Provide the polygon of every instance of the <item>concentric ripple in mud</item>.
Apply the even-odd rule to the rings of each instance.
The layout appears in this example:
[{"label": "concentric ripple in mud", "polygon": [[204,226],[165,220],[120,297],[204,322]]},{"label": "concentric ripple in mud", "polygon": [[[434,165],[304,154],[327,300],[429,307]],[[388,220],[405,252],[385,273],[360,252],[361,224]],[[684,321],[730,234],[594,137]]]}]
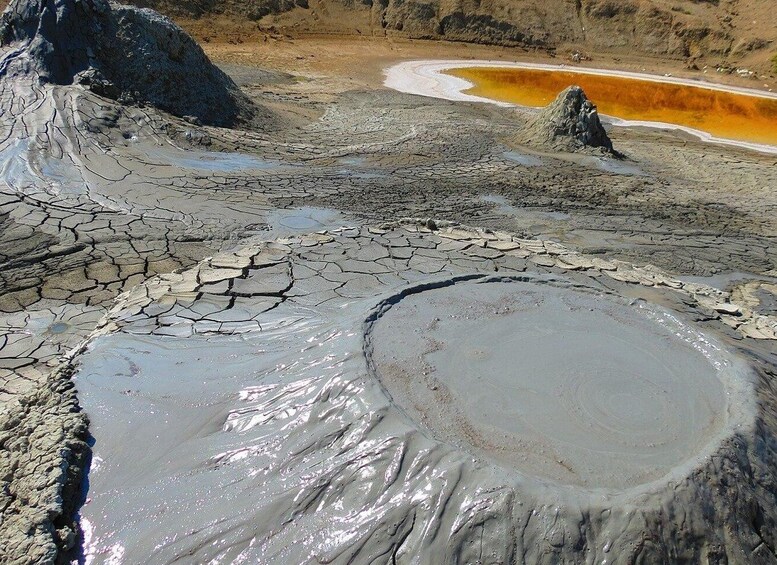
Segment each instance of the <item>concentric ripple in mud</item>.
[{"label": "concentric ripple in mud", "polygon": [[622,299],[572,288],[561,281],[497,279],[490,281],[461,282],[405,296],[370,325],[369,352],[374,370],[396,403],[412,418],[438,438],[526,474],[575,485],[621,489],[656,480],[695,459],[714,442],[742,401],[737,392],[736,370],[725,353],[667,313],[642,303],[630,304]]}]

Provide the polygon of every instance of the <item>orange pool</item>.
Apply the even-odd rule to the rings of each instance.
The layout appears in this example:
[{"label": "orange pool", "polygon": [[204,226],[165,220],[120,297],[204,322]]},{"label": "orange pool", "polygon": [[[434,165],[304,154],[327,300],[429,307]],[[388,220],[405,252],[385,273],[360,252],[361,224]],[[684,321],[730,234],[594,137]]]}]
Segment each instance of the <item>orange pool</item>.
[{"label": "orange pool", "polygon": [[560,91],[573,84],[580,85],[602,113],[624,119],[671,123],[689,127],[706,132],[718,137],[772,145],[777,145],[777,99],[772,99],[682,85],[619,77],[611,77],[572,72],[509,68],[483,68],[453,69],[445,73],[470,81],[475,86],[466,93],[487,98],[529,106],[545,106],[555,98]]}]

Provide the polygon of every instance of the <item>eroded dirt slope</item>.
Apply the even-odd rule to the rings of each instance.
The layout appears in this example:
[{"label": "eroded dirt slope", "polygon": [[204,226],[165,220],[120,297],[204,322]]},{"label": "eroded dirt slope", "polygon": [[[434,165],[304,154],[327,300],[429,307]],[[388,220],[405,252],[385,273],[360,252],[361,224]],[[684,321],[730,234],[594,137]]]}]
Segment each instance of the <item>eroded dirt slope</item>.
[{"label": "eroded dirt slope", "polygon": [[566,53],[576,50],[589,54],[603,51],[619,53],[638,53],[682,60],[691,65],[712,64],[753,69],[762,75],[773,71],[771,59],[777,51],[777,22],[769,13],[773,6],[771,0],[428,0],[208,0],[204,1],[134,0],[132,4],[155,9],[179,19],[195,19],[223,14],[233,22],[258,22],[263,29],[295,33],[314,33],[394,36],[504,45],[519,45]]}]

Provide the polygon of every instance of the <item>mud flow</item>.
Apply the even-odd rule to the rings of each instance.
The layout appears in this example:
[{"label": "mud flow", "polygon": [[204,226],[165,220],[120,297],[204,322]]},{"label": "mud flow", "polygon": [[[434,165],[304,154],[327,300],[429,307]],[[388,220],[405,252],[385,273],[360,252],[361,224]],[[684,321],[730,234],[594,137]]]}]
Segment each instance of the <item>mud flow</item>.
[{"label": "mud flow", "polygon": [[[216,312],[197,322],[189,319],[211,311],[214,298],[207,293],[187,307],[149,304],[144,315],[123,318],[122,331],[96,338],[83,356],[76,378],[80,400],[89,414],[94,441],[87,502],[79,512],[87,563],[177,562],[186,556],[196,562],[367,563],[394,551],[398,562],[476,562],[483,545],[491,563],[511,563],[515,528],[528,521],[526,539],[542,536],[548,519],[558,531],[577,532],[579,516],[596,513],[605,538],[629,543],[639,532],[628,517],[634,508],[655,508],[738,431],[751,429],[755,415],[752,373],[745,362],[669,310],[596,288],[595,281],[529,273],[507,277],[469,271],[432,276],[411,270],[398,270],[410,284],[394,280],[320,302],[316,295],[326,273],[293,283],[286,300],[270,310],[262,298],[242,298],[218,332],[209,331]],[[341,263],[348,269],[367,242],[361,236],[337,243],[347,254]],[[317,262],[295,257],[292,272],[313,271]]]}]

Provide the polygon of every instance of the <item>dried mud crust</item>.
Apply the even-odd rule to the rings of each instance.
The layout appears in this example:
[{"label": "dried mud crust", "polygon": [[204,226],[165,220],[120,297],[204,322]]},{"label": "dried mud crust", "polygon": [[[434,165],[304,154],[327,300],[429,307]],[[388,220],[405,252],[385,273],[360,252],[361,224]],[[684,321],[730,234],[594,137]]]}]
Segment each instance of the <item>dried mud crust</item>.
[{"label": "dried mud crust", "polygon": [[73,370],[68,364],[53,371],[49,377],[28,393],[19,395],[14,403],[6,402],[0,409],[0,467],[2,474],[2,490],[0,494],[0,535],[3,541],[0,547],[0,561],[9,564],[65,563],[76,548],[79,529],[76,514],[82,500],[82,481],[89,461],[88,430],[88,419],[80,409],[74,384],[70,380]]},{"label": "dried mud crust", "polygon": [[[126,460],[119,450],[111,456],[120,459],[93,472],[91,501],[83,510],[84,517],[99,516],[88,552],[121,544],[131,556],[155,548],[154,556],[167,561],[183,554],[205,561],[229,556],[237,549],[264,559],[366,561],[390,554],[397,560],[486,562],[677,561],[771,562],[776,497],[771,486],[777,456],[772,431],[777,424],[771,411],[774,339],[742,340],[750,325],[774,332],[777,322],[727,302],[728,295],[713,288],[675,280],[661,271],[578,254],[560,245],[438,222],[409,222],[341,229],[256,244],[210,258],[190,270],[158,277],[120,296],[91,337],[93,345],[81,358],[88,406],[94,406],[93,434],[104,444],[156,432],[136,428],[128,434],[115,424],[115,411],[100,408],[110,392],[122,402],[159,400],[161,409],[178,392],[160,380],[148,358],[120,379],[135,379],[129,398],[121,392],[126,385],[101,376],[100,369],[114,346],[131,356],[133,351],[170,351],[204,347],[233,347],[230,359],[241,361],[240,350],[266,352],[252,360],[250,373],[223,402],[221,418],[204,409],[207,426],[185,418],[188,433],[177,471]],[[731,427],[706,457],[700,457],[681,472],[633,490],[614,488],[594,496],[574,485],[532,480],[471,455],[469,451],[432,438],[392,404],[361,358],[364,317],[379,296],[390,302],[402,289],[440,286],[438,281],[495,276],[511,278],[548,277],[567,280],[577,287],[658,303],[748,359],[756,373],[757,412],[752,420]],[[208,521],[183,545],[165,543],[180,525],[175,517],[183,514]],[[131,488],[117,484],[113,469],[139,464],[146,469]],[[203,492],[218,492],[211,503],[232,508],[225,520],[211,521],[209,505],[202,506]],[[169,512],[150,521],[154,496],[164,496]],[[120,518],[114,509],[125,504],[133,519]],[[187,387],[198,386],[196,377],[185,388],[200,404],[204,398]],[[225,422],[220,432],[212,431],[213,419]]]}]

